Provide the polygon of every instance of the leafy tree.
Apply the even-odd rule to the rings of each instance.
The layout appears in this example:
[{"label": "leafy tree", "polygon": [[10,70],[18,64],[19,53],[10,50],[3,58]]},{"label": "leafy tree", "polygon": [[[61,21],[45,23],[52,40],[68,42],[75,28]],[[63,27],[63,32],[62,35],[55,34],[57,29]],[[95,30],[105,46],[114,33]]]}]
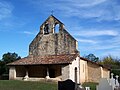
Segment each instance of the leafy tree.
[{"label": "leafy tree", "polygon": [[105,57],[104,57],[102,61],[104,65],[105,64],[114,64],[114,58],[110,55]]},{"label": "leafy tree", "polygon": [[8,52],[8,53],[3,54],[2,58],[2,62],[3,60],[6,64],[17,60],[21,59],[20,55],[19,57],[18,54],[14,53],[16,52],[12,53]]},{"label": "leafy tree", "polygon": [[88,54],[90,55],[82,56],[85,58],[94,62],[98,62],[99,61],[99,57],[97,57],[93,54]]},{"label": "leafy tree", "polygon": [[120,64],[119,60],[118,59],[113,57],[110,55],[105,57],[101,60],[101,62],[100,63],[112,69],[117,68],[118,68],[118,67]]},{"label": "leafy tree", "polygon": [[0,61],[0,75],[1,75],[6,71],[5,64],[3,61]]},{"label": "leafy tree", "polygon": [[8,74],[8,68],[6,64],[7,64],[14,61],[21,59],[20,55],[19,57],[18,54],[14,53],[16,52],[12,53],[8,52],[8,53],[3,54],[2,59],[0,62],[0,75],[5,74],[5,73]]},{"label": "leafy tree", "polygon": [[114,73],[114,75],[119,75],[120,78],[120,59],[112,57],[111,55],[105,57],[101,60],[100,64],[102,64],[107,67],[111,69],[111,73]]}]

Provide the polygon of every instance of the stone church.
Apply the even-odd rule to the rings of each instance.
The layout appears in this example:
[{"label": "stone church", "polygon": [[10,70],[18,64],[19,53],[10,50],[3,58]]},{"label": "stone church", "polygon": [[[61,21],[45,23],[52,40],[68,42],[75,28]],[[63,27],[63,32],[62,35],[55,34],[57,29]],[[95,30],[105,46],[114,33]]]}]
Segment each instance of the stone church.
[{"label": "stone church", "polygon": [[64,24],[55,17],[52,15],[46,19],[46,21],[40,26],[40,30],[39,32],[30,44],[29,47],[29,55],[26,57],[16,61],[8,64],[9,68],[9,79],[12,80],[19,80],[38,81],[43,80],[60,81],[68,79],[74,80],[73,81],[78,83],[89,82],[98,82],[100,78],[109,78],[109,74],[110,70],[103,66],[99,64],[92,62],[91,61],[81,57],[77,48],[78,47],[78,43],[76,39],[68,33],[64,26]]}]

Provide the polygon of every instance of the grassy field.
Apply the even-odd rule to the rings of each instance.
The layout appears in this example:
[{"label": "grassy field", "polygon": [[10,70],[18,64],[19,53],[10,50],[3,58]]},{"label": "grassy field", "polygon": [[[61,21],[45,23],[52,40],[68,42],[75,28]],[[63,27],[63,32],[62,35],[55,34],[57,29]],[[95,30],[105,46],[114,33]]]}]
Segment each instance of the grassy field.
[{"label": "grassy field", "polygon": [[24,81],[20,81],[14,80],[16,81],[6,80],[0,80],[0,90],[57,90],[57,84],[56,83],[46,82],[48,83],[44,82],[36,82]]},{"label": "grassy field", "polygon": [[[45,82],[36,82],[24,81],[10,80],[0,80],[0,90],[57,90],[57,83]],[[85,87],[88,86],[90,87],[90,90],[96,90],[96,87],[97,83],[85,83],[81,86]]]},{"label": "grassy field", "polygon": [[88,83],[85,83],[81,86],[86,87],[90,87],[90,90],[96,90],[96,85],[98,85],[98,83],[86,82]]}]

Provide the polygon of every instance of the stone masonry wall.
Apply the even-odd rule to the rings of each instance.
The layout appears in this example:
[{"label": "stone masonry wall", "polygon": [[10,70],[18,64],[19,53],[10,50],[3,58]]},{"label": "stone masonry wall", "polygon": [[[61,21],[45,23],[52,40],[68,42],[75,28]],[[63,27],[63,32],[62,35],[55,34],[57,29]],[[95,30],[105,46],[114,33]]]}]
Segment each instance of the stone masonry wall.
[{"label": "stone masonry wall", "polygon": [[[32,43],[33,45],[30,46],[30,54],[32,54],[32,55],[54,55],[55,54],[55,48],[54,48],[55,47],[55,35],[54,34],[45,35],[41,37],[41,39],[34,42],[34,43]],[[36,43],[35,45],[34,43]],[[32,47],[31,46],[32,46]]]},{"label": "stone masonry wall", "polygon": [[97,65],[93,64],[89,62],[88,63],[88,82],[99,82],[99,81],[101,77],[101,67]]},{"label": "stone masonry wall", "polygon": [[42,55],[40,56],[47,55],[54,55],[67,54],[76,53],[77,49],[76,48],[76,42],[77,42],[66,30],[62,30],[58,33],[52,34],[52,33],[45,35],[37,35],[36,37],[30,45],[29,50],[29,54],[32,55]]},{"label": "stone masonry wall", "polygon": [[58,44],[57,48],[57,52],[58,56],[60,54],[67,54],[76,53],[77,49],[76,44],[77,41],[65,30],[63,30],[59,32],[58,35],[58,40],[57,44]]}]

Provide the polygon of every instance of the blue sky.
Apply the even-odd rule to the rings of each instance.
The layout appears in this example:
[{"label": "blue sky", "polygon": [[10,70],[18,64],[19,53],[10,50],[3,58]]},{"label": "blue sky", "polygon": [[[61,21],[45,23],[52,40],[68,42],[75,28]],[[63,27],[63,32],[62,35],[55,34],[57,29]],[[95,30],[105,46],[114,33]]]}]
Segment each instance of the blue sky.
[{"label": "blue sky", "polygon": [[92,53],[101,58],[108,55],[112,55],[116,57],[120,57],[120,5],[120,1],[118,0],[0,0],[0,56],[1,58],[3,54],[7,52],[15,52],[19,55],[23,57],[27,56],[28,54],[28,50],[30,42],[32,41],[35,36],[39,31],[40,26],[46,19],[51,13],[52,9],[54,12],[54,16],[56,17],[65,24],[65,27],[71,35],[73,35],[78,41],[79,45],[79,49],[81,56],[86,55],[90,53]]}]

